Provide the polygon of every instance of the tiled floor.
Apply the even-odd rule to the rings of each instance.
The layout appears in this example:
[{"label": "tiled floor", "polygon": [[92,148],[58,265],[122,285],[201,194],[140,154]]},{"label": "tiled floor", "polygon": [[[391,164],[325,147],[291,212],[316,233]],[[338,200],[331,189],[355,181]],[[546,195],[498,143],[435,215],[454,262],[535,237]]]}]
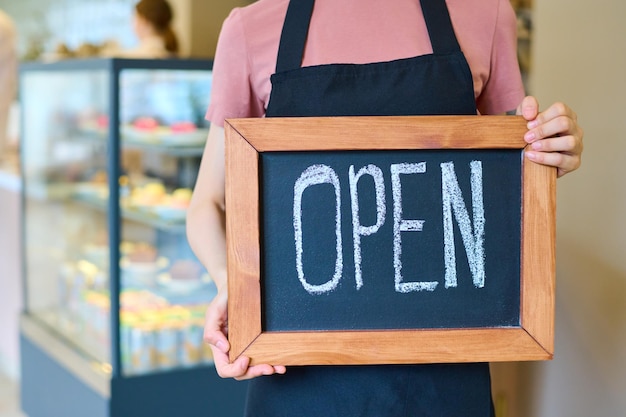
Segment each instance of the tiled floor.
[{"label": "tiled floor", "polygon": [[10,379],[0,372],[0,417],[27,417],[19,411],[19,391],[18,384],[14,381]]}]

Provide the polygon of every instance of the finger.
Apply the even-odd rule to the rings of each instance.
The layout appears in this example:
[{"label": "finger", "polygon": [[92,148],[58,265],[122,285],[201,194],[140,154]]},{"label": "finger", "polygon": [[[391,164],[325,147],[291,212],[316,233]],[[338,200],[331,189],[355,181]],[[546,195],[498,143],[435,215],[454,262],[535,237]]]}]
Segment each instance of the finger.
[{"label": "finger", "polygon": [[[265,364],[260,365],[256,365],[248,368],[246,372],[243,376],[234,378],[238,380],[243,380],[250,379],[262,376],[267,376],[272,375],[277,373],[282,374],[284,373],[284,367],[275,367],[271,365]],[[281,373],[278,368],[283,368]]]},{"label": "finger", "polygon": [[567,116],[573,120],[577,120],[577,114],[566,104],[561,102],[557,102],[552,105],[547,109],[543,112],[546,119],[555,118],[561,116]]},{"label": "finger", "polygon": [[230,345],[225,335],[220,331],[207,331],[205,328],[204,337],[204,342],[215,348],[220,350],[224,354],[228,353],[230,349]]},{"label": "finger", "polygon": [[531,129],[537,125],[549,122],[551,120],[564,116],[569,118],[577,122],[577,115],[570,107],[565,104],[561,102],[558,102],[553,104],[545,110],[538,114],[535,120],[530,121],[529,126]]},{"label": "finger", "polygon": [[538,102],[536,98],[532,96],[526,96],[520,104],[517,109],[516,114],[521,115],[528,121],[533,120],[536,118],[539,112],[539,106]]},{"label": "finger", "polygon": [[[573,119],[567,116],[559,116],[538,124],[532,124],[534,127],[529,129],[529,131],[524,135],[524,139],[529,143],[559,135],[571,135],[576,133],[577,125]],[[528,127],[532,126],[530,122]],[[534,120],[539,121],[539,118]]]},{"label": "finger", "polygon": [[248,370],[244,376],[234,379],[241,380],[250,379],[262,376],[267,376],[277,374],[284,374],[286,371],[286,367],[282,366],[274,366],[265,364],[263,365],[256,365],[252,367],[248,368]]},{"label": "finger", "polygon": [[213,357],[216,370],[219,376],[223,378],[233,378],[237,380],[245,380],[267,375],[280,374],[284,374],[287,369],[283,366],[273,366],[266,364],[257,365],[250,367],[250,358],[243,356],[241,356],[231,363],[228,355],[218,350],[211,346],[214,357]]},{"label": "finger", "polygon": [[218,346],[222,351],[226,353],[228,351],[229,347],[228,341],[225,332],[226,327],[221,319],[207,310],[207,314],[206,316],[203,337],[205,342],[211,345]]},{"label": "finger", "polygon": [[560,177],[576,169],[580,166],[580,155],[571,155],[566,153],[554,152],[544,152],[528,151],[524,153],[528,159],[534,162],[544,165],[555,167],[557,168],[557,176]]},{"label": "finger", "polygon": [[246,357],[242,356],[231,363],[228,355],[215,347],[211,346],[215,368],[219,376],[223,378],[235,378],[235,379],[243,377],[249,369],[249,365],[250,359]]},{"label": "finger", "polygon": [[209,306],[206,311],[205,319],[204,334],[203,336],[206,343],[218,347],[222,352],[227,353],[230,347],[226,336],[227,332],[226,315],[226,307],[214,301]]},{"label": "finger", "polygon": [[530,147],[533,151],[546,152],[563,152],[573,154],[581,153],[582,143],[575,136],[571,135],[559,136],[545,139],[531,143]]}]

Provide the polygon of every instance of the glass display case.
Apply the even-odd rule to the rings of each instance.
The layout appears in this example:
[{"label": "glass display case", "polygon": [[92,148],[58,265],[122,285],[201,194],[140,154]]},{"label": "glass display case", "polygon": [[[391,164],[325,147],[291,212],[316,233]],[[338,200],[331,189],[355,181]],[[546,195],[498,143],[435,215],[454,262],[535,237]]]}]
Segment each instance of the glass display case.
[{"label": "glass display case", "polygon": [[[202,339],[204,310],[216,291],[209,275],[193,255],[185,236],[185,215],[209,127],[204,118],[212,82],[211,61],[199,60],[154,60],[96,59],[22,65],[20,72],[20,93],[22,121],[21,161],[23,178],[25,310],[21,325],[23,352],[22,404],[31,417],[37,417],[42,388],[36,387],[37,374],[50,365],[77,379],[77,388],[93,391],[102,403],[102,410],[78,409],[77,414],[62,410],[51,412],[49,404],[41,415],[163,415],[239,415],[245,386],[217,378],[209,351]],[[151,386],[151,400],[140,401],[147,386]],[[45,356],[55,363],[35,367]],[[184,386],[184,399],[176,386]],[[155,399],[154,391],[164,391]]]}]

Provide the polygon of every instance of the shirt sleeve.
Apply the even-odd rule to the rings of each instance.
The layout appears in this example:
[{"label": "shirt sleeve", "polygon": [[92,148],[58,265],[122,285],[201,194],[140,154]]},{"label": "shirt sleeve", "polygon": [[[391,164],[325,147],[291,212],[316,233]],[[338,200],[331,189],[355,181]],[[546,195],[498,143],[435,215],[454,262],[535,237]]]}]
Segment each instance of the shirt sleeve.
[{"label": "shirt sleeve", "polygon": [[218,40],[213,67],[213,76],[212,87],[209,105],[205,117],[213,124],[223,127],[225,119],[231,118],[254,117],[260,117],[264,115],[264,107],[261,100],[255,96],[251,87],[251,76],[248,49],[241,17],[240,8],[235,8],[226,19],[223,24]]},{"label": "shirt sleeve", "polygon": [[516,109],[524,97],[525,93],[520,71],[517,55],[517,21],[514,10],[508,0],[500,0],[492,47],[490,76],[477,100],[477,106],[480,114],[501,114]]}]

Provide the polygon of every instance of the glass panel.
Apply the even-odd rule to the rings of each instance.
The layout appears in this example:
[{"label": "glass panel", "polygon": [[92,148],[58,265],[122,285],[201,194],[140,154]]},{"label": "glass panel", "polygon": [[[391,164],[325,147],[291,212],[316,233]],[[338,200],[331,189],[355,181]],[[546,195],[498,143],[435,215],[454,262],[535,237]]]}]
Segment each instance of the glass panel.
[{"label": "glass panel", "polygon": [[106,181],[106,166],[108,123],[108,74],[104,71],[33,71],[23,73],[21,88],[23,120],[22,160],[24,173],[25,213],[25,258],[28,311],[94,359],[105,362],[110,360],[108,292],[108,228],[105,210],[94,210],[88,203],[95,199],[100,207],[106,207],[108,196]]},{"label": "glass panel", "polygon": [[172,368],[197,365],[211,360],[210,352],[202,343],[204,311],[208,302],[215,294],[215,288],[206,271],[196,259],[188,245],[185,233],[185,215],[208,130],[204,117],[208,102],[211,83],[211,71],[137,70],[125,69],[120,73],[120,90],[121,155],[120,202],[122,215],[120,273],[122,290],[120,304],[122,369],[124,374],[133,375]]},{"label": "glass panel", "polygon": [[107,165],[109,129],[109,89],[111,75],[108,70],[80,69],[62,70],[44,65],[22,72],[23,134],[22,150],[25,200],[25,254],[28,312],[91,358],[108,365],[111,361],[109,267],[119,262],[110,258],[111,244],[120,246],[120,344],[123,375],[134,375],[182,367],[197,366],[211,361],[210,352],[202,342],[204,310],[217,291],[206,271],[192,254],[185,236],[185,216],[208,131],[204,116],[208,103],[212,79],[210,70],[125,69],[120,71],[120,134],[121,138],[119,187],[121,220],[119,242],[110,242],[107,215],[110,204]]}]

